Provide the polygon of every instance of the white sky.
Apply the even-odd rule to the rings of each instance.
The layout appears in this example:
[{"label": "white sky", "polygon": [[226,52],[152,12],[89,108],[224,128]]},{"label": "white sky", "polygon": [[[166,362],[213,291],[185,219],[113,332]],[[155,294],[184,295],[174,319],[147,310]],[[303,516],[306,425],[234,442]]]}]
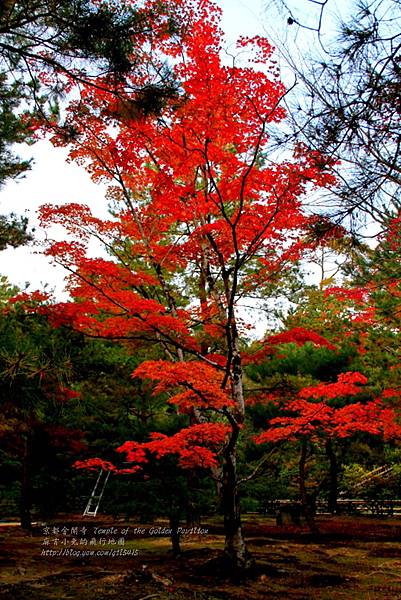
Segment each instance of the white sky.
[{"label": "white sky", "polygon": [[[35,164],[26,177],[18,182],[10,182],[0,190],[0,212],[4,214],[12,211],[29,217],[30,224],[36,229],[35,236],[38,241],[43,240],[44,234],[38,227],[35,215],[37,209],[41,204],[50,203],[60,204],[70,202],[81,202],[89,205],[100,216],[107,214],[107,203],[104,196],[105,188],[92,182],[83,168],[66,162],[67,154],[66,149],[54,148],[48,141],[41,141],[30,147],[22,146],[17,152],[24,158],[33,157]],[[61,267],[51,266],[46,258],[41,256],[39,247],[32,246],[15,249],[8,249],[0,253],[0,274],[8,276],[10,282],[23,287],[29,282],[29,289],[42,289],[46,283],[51,288],[56,288],[58,296],[63,288],[64,273]],[[223,8],[222,26],[229,43],[233,43],[238,36],[266,35],[266,30],[272,31],[277,23],[277,17],[273,24],[266,7],[271,0],[219,0],[218,4]],[[304,0],[291,0],[296,8],[302,3],[309,9],[305,14],[310,14],[311,4]],[[287,18],[283,17],[284,26]]]}]

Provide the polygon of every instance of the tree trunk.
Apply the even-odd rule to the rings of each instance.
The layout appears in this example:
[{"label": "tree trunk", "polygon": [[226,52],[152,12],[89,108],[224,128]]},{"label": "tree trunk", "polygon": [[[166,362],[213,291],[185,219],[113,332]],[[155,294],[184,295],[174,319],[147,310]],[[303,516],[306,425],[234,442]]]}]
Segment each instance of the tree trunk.
[{"label": "tree trunk", "polygon": [[171,531],[171,536],[170,534],[172,545],[172,550],[173,556],[178,556],[181,554],[180,537],[180,533],[178,532],[179,524],[179,516],[174,513],[170,513],[169,518],[169,523]]},{"label": "tree trunk", "polygon": [[329,482],[328,505],[328,509],[330,513],[335,514],[338,512],[338,506],[337,502],[338,496],[338,464],[337,457],[334,450],[331,438],[326,443],[326,454],[328,458],[329,462]]},{"label": "tree trunk", "polygon": [[19,506],[20,504],[20,519],[21,527],[25,529],[32,529],[31,505],[32,499],[31,501],[32,494],[30,474],[29,455],[29,440],[27,436],[24,436],[24,442],[21,469],[21,489]]},{"label": "tree trunk", "polygon": [[235,407],[232,412],[226,411],[232,429],[230,439],[224,452],[224,457],[221,492],[222,496],[222,505],[224,516],[225,542],[225,554],[234,575],[249,568],[252,563],[246,547],[242,532],[240,504],[238,494],[238,482],[236,458],[236,452],[239,434],[244,419],[245,411],[242,382],[242,373],[240,356],[237,346],[236,329],[233,338],[234,342],[233,349],[232,372],[232,394],[235,401]]},{"label": "tree trunk", "polygon": [[238,496],[237,485],[236,457],[234,451],[228,451],[225,455],[225,461],[223,466],[222,497],[222,506],[224,517],[225,545],[225,554],[233,571],[238,569],[242,570],[247,569],[250,563],[249,557],[243,537],[242,532],[240,505]]},{"label": "tree trunk", "polygon": [[198,526],[200,523],[200,516],[199,509],[196,502],[196,490],[200,487],[198,475],[191,470],[186,473],[187,485],[187,498],[185,510],[186,520],[186,526],[189,527]]},{"label": "tree trunk", "polygon": [[222,504],[224,515],[225,543],[225,554],[231,567],[233,574],[237,575],[241,571],[248,569],[252,563],[246,547],[242,532],[240,504],[238,494],[238,482],[236,458],[236,452],[240,430],[245,418],[245,405],[243,391],[241,357],[239,347],[238,332],[233,318],[228,338],[232,340],[229,345],[231,349],[231,389],[235,406],[232,412],[228,409],[226,413],[231,426],[231,435],[224,453],[224,460],[222,478]]},{"label": "tree trunk", "polygon": [[300,496],[302,507],[306,522],[311,532],[318,533],[318,528],[314,517],[314,513],[311,506],[308,496],[306,486],[306,465],[308,446],[308,442],[304,440],[301,443],[301,452],[299,464],[299,486]]}]

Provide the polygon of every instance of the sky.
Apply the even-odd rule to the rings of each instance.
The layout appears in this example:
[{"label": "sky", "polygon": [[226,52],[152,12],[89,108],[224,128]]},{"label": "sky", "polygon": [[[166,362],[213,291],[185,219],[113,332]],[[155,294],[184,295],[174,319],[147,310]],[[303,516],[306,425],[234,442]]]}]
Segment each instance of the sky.
[{"label": "sky", "polygon": [[[92,182],[84,169],[67,161],[67,150],[53,147],[49,141],[43,140],[30,147],[23,145],[17,148],[17,153],[24,158],[34,157],[34,166],[24,179],[7,183],[0,191],[0,212],[4,214],[13,212],[27,216],[31,225],[35,230],[36,244],[0,252],[0,274],[8,276],[10,282],[24,288],[29,282],[29,289],[42,289],[47,284],[49,289],[55,289],[58,296],[62,295],[64,272],[62,268],[52,266],[46,258],[41,255],[40,243],[44,238],[44,232],[39,229],[36,217],[36,212],[39,206],[46,203],[62,204],[69,202],[87,203],[99,217],[107,215],[107,202],[105,198],[105,187]],[[219,0],[217,3],[223,8],[222,27],[226,34],[229,48],[240,35],[251,36],[255,35],[286,36],[285,26],[286,20],[285,13],[279,20],[268,6],[273,0]],[[305,0],[289,0],[296,11],[301,5],[301,17],[315,23],[316,16],[311,9],[314,5]],[[277,27],[277,23],[284,23],[284,28]],[[335,0],[331,0],[333,8]]]}]

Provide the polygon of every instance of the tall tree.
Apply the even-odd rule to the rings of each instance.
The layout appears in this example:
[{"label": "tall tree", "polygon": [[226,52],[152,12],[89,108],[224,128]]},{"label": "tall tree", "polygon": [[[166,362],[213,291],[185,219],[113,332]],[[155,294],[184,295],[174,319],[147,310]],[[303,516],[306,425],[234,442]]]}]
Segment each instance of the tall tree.
[{"label": "tall tree", "polygon": [[[363,213],[380,222],[400,208],[401,158],[400,148],[401,138],[400,121],[401,45],[400,25],[401,19],[401,3],[397,0],[358,0],[353,3],[348,16],[343,16],[334,35],[330,34],[334,18],[329,14],[333,4],[328,0],[317,2],[310,0],[304,2],[305,14],[301,13],[295,3],[290,0],[273,0],[282,10],[283,27],[287,21],[287,41],[277,44],[297,78],[299,92],[288,101],[292,122],[292,131],[287,135],[302,139],[310,147],[329,154],[340,161],[337,168],[339,183],[332,190],[331,204],[340,218]],[[314,51],[305,50],[307,40]],[[315,9],[314,19],[308,18]],[[323,205],[330,201],[326,196]],[[295,43],[289,43],[291,37]]]},{"label": "tall tree", "polygon": [[70,359],[72,340],[66,333],[51,327],[44,315],[38,314],[38,308],[42,305],[43,295],[39,293],[27,297],[24,293],[13,295],[14,290],[2,283],[2,294],[0,318],[1,349],[0,354],[0,436],[2,448],[2,474],[0,486],[4,486],[3,476],[7,476],[7,463],[11,457],[18,474],[16,478],[19,483],[19,509],[21,525],[27,528],[31,527],[31,511],[34,498],[40,491],[34,484],[35,477],[47,462],[50,448],[53,460],[58,449],[71,457],[82,449],[82,433],[75,428],[66,426],[63,416],[66,401],[80,395],[68,387],[72,378],[72,367]]},{"label": "tall tree", "polygon": [[[382,398],[373,398],[359,387],[367,383],[366,377],[357,372],[347,372],[339,375],[336,383],[321,383],[317,385],[302,388],[294,398],[283,402],[283,414],[270,420],[268,428],[256,438],[258,443],[300,440],[299,480],[301,500],[309,526],[314,529],[314,521],[307,493],[306,482],[306,463],[308,452],[313,453],[313,448],[321,446],[325,449],[329,463],[327,480],[329,484],[329,508],[335,513],[338,489],[339,460],[336,454],[336,444],[358,432],[363,432],[382,437],[387,441],[401,438],[401,427],[399,423],[399,413],[392,408],[384,404]],[[359,401],[352,401],[351,398],[359,396]],[[317,493],[320,488],[315,486]],[[361,399],[361,394],[366,397]]]},{"label": "tall tree", "polygon": [[[31,161],[21,160],[13,151],[13,144],[23,142],[32,143],[34,129],[38,121],[51,126],[62,121],[58,107],[71,88],[71,82],[102,86],[105,80],[109,90],[113,87],[117,97],[123,97],[128,82],[127,75],[130,71],[147,67],[154,88],[146,90],[148,110],[158,109],[165,95],[171,96],[173,84],[167,70],[153,72],[148,50],[155,38],[179,35],[178,3],[147,2],[146,6],[135,7],[131,1],[113,2],[106,0],[4,0],[0,6],[0,187],[7,179],[21,177],[30,167]],[[0,248],[19,245],[30,240],[26,220],[0,217]],[[130,89],[130,95],[141,103],[144,95],[142,88]]]},{"label": "tall tree", "polygon": [[[264,154],[271,127],[286,116],[280,104],[285,93],[272,58],[272,48],[265,38],[239,39],[241,61],[228,66],[222,63],[222,33],[219,27],[220,11],[212,2],[186,2],[181,9],[190,33],[177,42],[167,38],[159,47],[159,68],[169,58],[173,75],[180,83],[179,97],[171,99],[159,116],[144,111],[138,120],[138,108],[130,99],[120,103],[113,93],[87,85],[82,93],[83,104],[72,103],[68,118],[76,130],[71,157],[87,166],[94,179],[110,182],[111,220],[99,220],[85,205],[46,206],[41,209],[42,223],[63,225],[72,237],[52,244],[47,252],[71,272],[70,291],[75,301],[56,305],[51,312],[54,323],[66,322],[89,335],[125,341],[131,345],[159,345],[166,359],[142,362],[133,375],[157,383],[155,392],[169,391],[169,403],[182,415],[186,425],[171,437],[155,433],[149,442],[127,441],[121,448],[138,469],[150,451],[156,455],[177,454],[183,467],[201,466],[213,469],[221,490],[225,529],[225,552],[231,569],[244,568],[249,562],[241,525],[237,475],[237,445],[243,429],[245,410],[241,356],[241,338],[247,334],[240,317],[242,297],[259,293],[279,271],[284,271],[312,242],[308,233],[313,220],[302,211],[302,194],[332,182],[327,161],[317,152],[307,152],[300,146],[291,158],[279,163]],[[86,244],[93,235],[105,244],[112,258],[108,260],[86,256]],[[135,88],[144,81],[138,75],[130,83]],[[66,143],[62,131],[54,143]]]}]

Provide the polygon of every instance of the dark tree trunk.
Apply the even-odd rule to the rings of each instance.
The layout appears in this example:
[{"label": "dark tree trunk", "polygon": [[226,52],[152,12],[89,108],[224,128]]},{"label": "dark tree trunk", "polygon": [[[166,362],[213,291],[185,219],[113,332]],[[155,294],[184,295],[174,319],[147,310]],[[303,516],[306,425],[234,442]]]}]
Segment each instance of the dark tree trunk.
[{"label": "dark tree trunk", "polygon": [[181,553],[180,538],[180,534],[178,530],[180,521],[178,514],[170,513],[169,518],[169,523],[171,531],[171,535],[172,549],[173,556],[179,556]]},{"label": "dark tree trunk", "polygon": [[245,570],[249,567],[251,563],[242,534],[241,514],[237,488],[237,480],[236,459],[234,451],[228,451],[225,455],[225,461],[223,467],[223,478],[221,490],[222,506],[224,517],[225,545],[225,554],[233,573]]},{"label": "dark tree trunk", "polygon": [[230,413],[229,409],[226,414],[231,426],[231,434],[224,452],[224,460],[222,468],[222,479],[221,490],[222,506],[224,517],[225,543],[225,556],[232,574],[235,578],[242,572],[248,569],[253,563],[247,550],[243,536],[242,530],[240,504],[238,493],[238,479],[236,457],[238,440],[241,428],[245,418],[245,405],[243,392],[241,358],[239,348],[238,334],[235,323],[233,321],[231,333],[231,341],[232,367],[231,378],[232,396],[236,407]]},{"label": "dark tree trunk", "polygon": [[23,452],[21,466],[21,489],[19,506],[20,512],[20,519],[21,527],[25,529],[32,529],[32,524],[31,510],[32,508],[32,492],[30,472],[30,457],[29,446],[30,446],[28,437],[26,436],[24,440]]},{"label": "dark tree trunk", "polygon": [[200,516],[199,509],[195,500],[196,496],[196,491],[199,487],[199,479],[196,473],[192,471],[188,471],[186,475],[187,479],[187,495],[188,493],[185,510],[186,522],[187,527],[199,526],[200,522]]},{"label": "dark tree trunk", "polygon": [[338,474],[339,470],[337,457],[334,451],[332,440],[328,439],[326,443],[326,454],[328,458],[329,462],[329,481],[328,504],[328,509],[330,513],[335,514],[338,512],[338,506],[337,502],[338,496]]},{"label": "dark tree trunk", "polygon": [[200,516],[194,504],[194,503],[189,500],[187,503],[186,510],[186,526],[189,527],[198,526],[200,523]]},{"label": "dark tree trunk", "polygon": [[306,465],[308,449],[308,442],[304,440],[301,443],[301,452],[299,464],[299,490],[301,503],[306,522],[311,532],[318,533],[318,528],[315,519],[314,512],[307,494],[306,481],[307,474],[306,471]]}]

